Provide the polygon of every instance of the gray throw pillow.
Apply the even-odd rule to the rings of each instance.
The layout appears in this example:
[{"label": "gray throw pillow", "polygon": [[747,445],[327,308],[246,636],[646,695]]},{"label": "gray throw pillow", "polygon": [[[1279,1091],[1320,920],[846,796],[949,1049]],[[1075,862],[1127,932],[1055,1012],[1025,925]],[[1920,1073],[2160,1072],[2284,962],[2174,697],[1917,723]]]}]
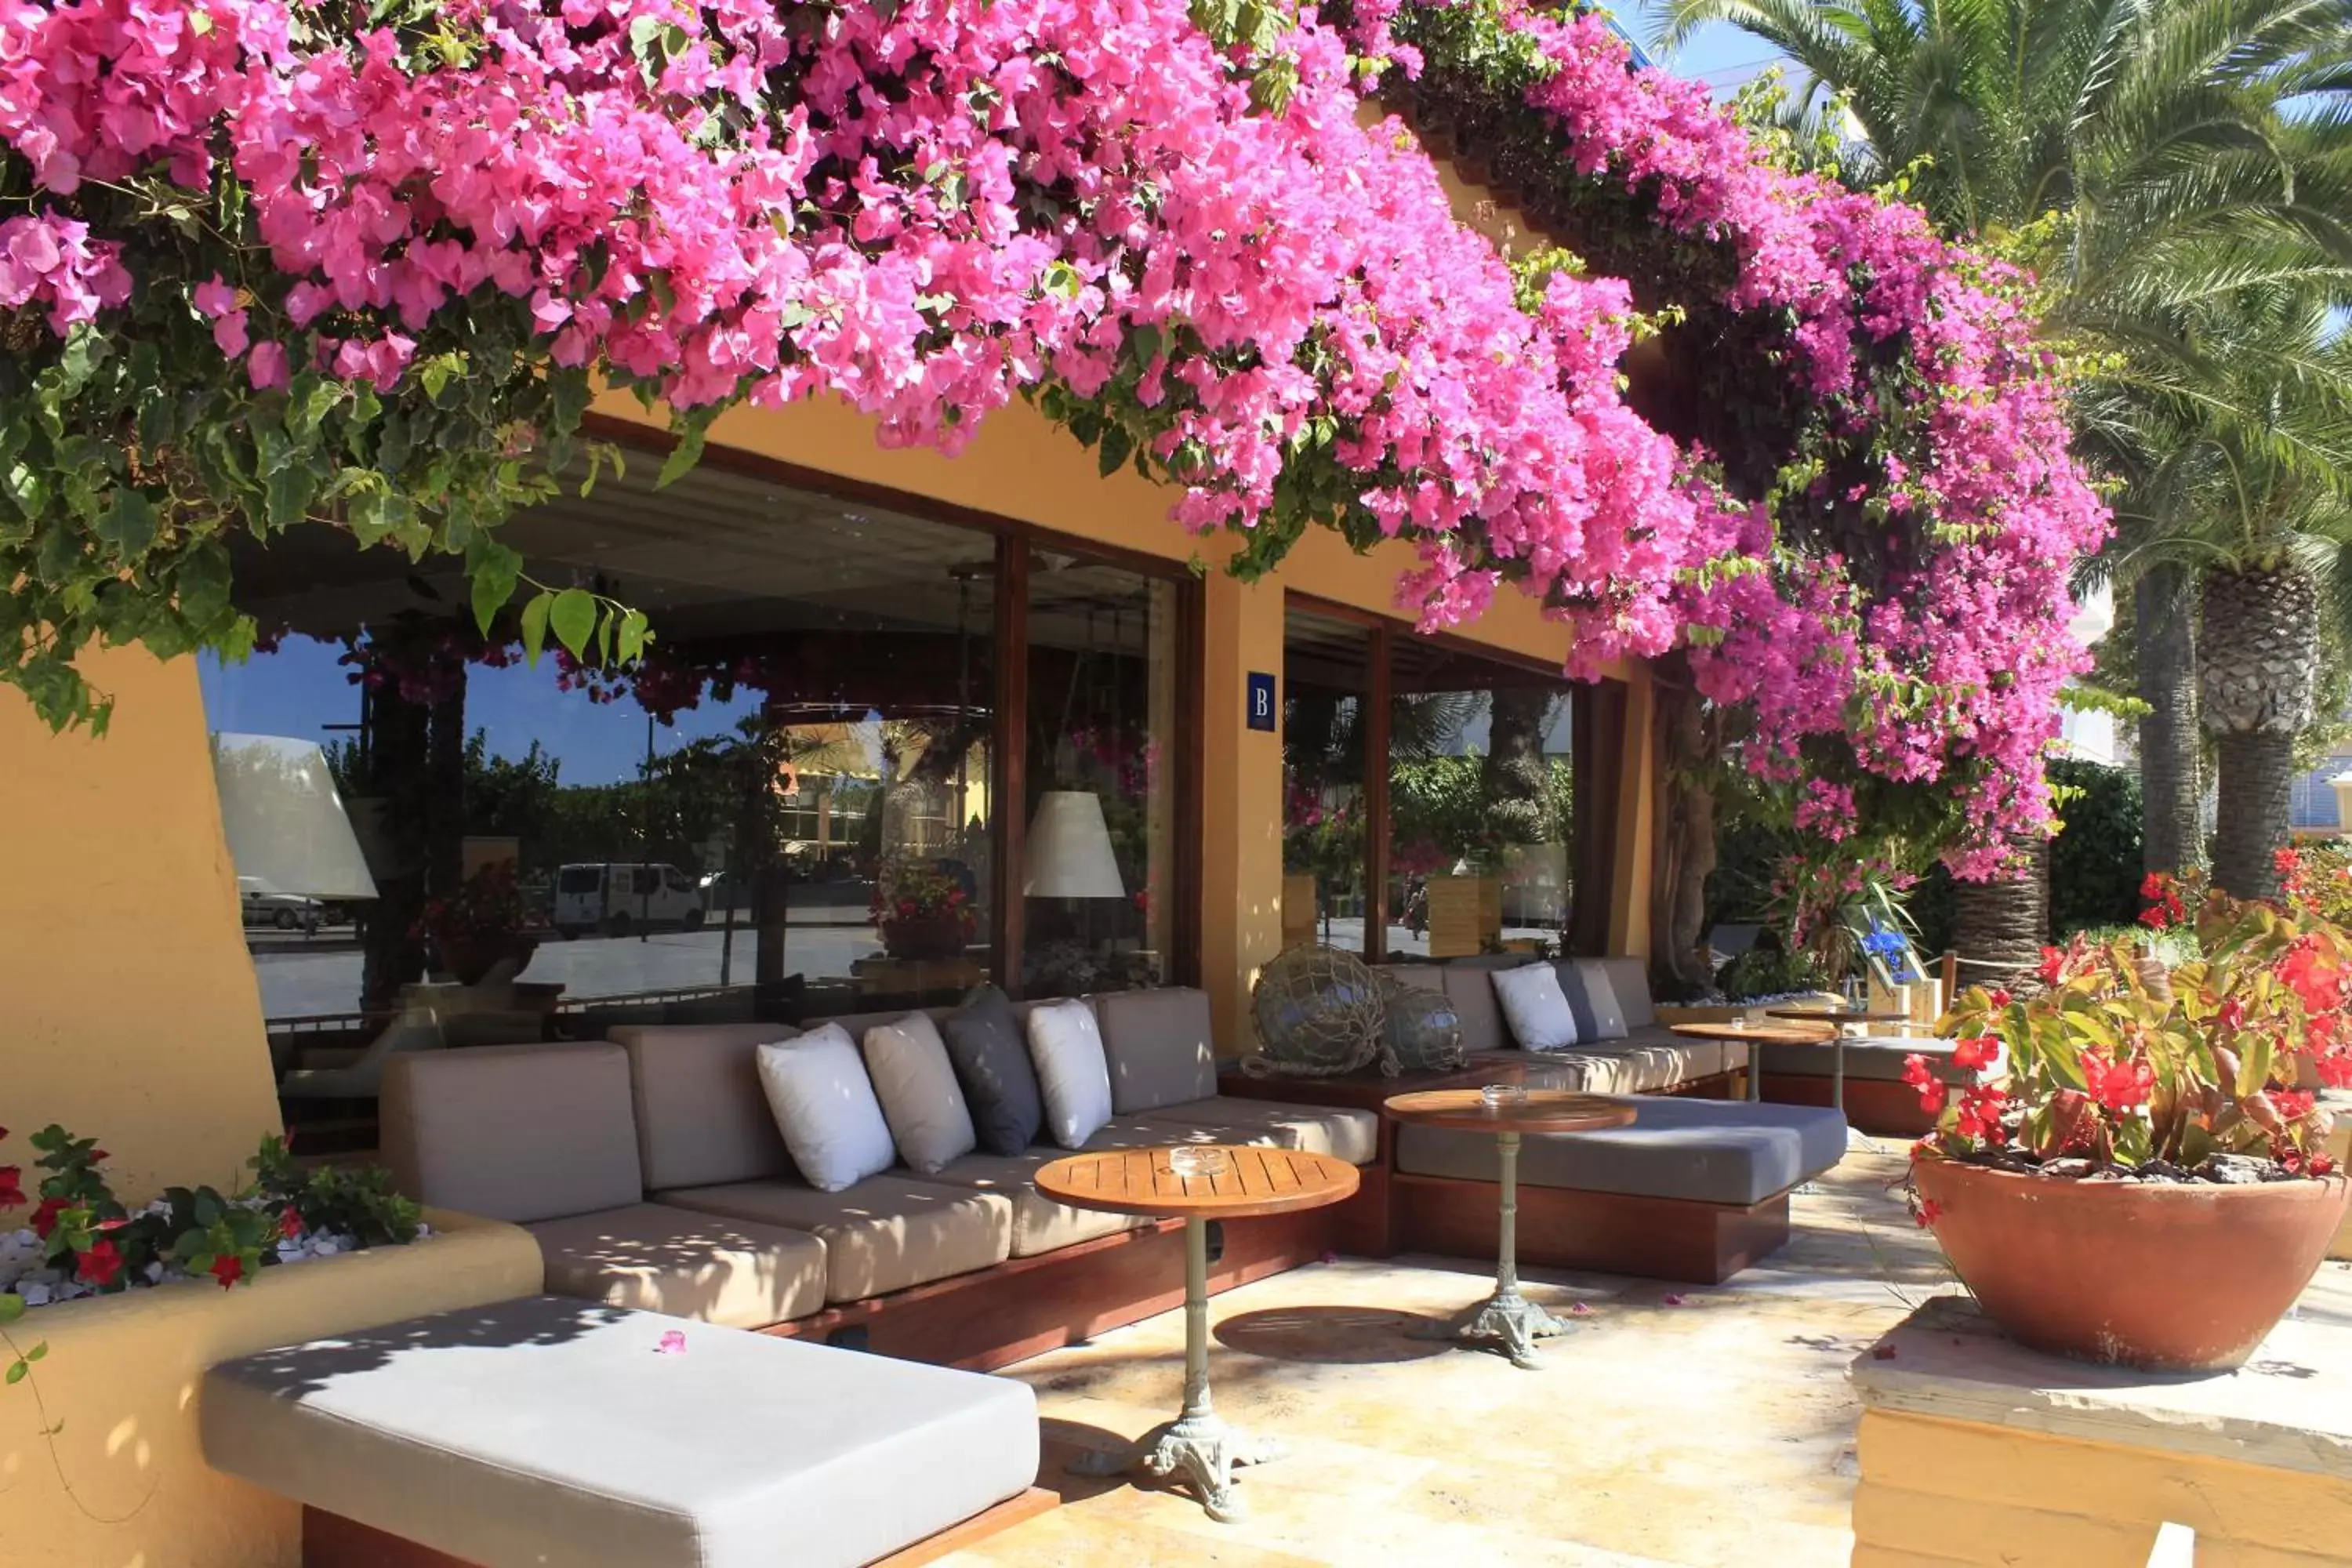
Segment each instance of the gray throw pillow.
[{"label": "gray throw pillow", "polygon": [[1581,1041],[1591,1042],[1625,1038],[1630,1032],[1609,971],[1599,960],[1573,959],[1560,962],[1557,967]]},{"label": "gray throw pillow", "polygon": [[1043,1102],[1022,1024],[1004,993],[992,985],[974,991],[940,1026],[948,1054],[962,1089],[980,1147],[992,1154],[1011,1155],[1026,1152],[1044,1124]]}]

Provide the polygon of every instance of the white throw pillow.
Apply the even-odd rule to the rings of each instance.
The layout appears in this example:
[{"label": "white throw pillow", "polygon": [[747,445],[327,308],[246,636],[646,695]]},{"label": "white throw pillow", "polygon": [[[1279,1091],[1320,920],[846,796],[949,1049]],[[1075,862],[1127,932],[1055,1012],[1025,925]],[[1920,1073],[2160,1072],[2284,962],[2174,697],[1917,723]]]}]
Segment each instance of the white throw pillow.
[{"label": "white throw pillow", "polygon": [[868,1028],[862,1044],[866,1067],[901,1160],[919,1173],[934,1173],[977,1146],[976,1131],[944,1044],[931,1017],[916,1012],[888,1024]]},{"label": "white throw pillow", "polygon": [[1113,1112],[1110,1078],[1105,1050],[1093,1009],[1083,1001],[1070,1000],[1037,1005],[1028,1015],[1027,1026],[1031,1055],[1044,1100],[1046,1128],[1055,1143],[1066,1149],[1077,1150],[1111,1120]]},{"label": "white throw pillow", "polygon": [[1559,1050],[1578,1044],[1575,1019],[1554,967],[1539,963],[1492,972],[1492,984],[1510,1033],[1521,1048],[1532,1051]]},{"label": "white throw pillow", "polygon": [[1628,1024],[1607,967],[1597,961],[1580,960],[1574,963],[1575,974],[1580,982],[1593,1023],[1592,1038],[1596,1040],[1624,1039],[1629,1034]]},{"label": "white throw pillow", "polygon": [[892,1166],[897,1155],[889,1129],[855,1043],[838,1025],[828,1025],[794,1038],[758,1047],[758,1070],[772,1114],[794,1163],[808,1184],[825,1192],[839,1192]]}]

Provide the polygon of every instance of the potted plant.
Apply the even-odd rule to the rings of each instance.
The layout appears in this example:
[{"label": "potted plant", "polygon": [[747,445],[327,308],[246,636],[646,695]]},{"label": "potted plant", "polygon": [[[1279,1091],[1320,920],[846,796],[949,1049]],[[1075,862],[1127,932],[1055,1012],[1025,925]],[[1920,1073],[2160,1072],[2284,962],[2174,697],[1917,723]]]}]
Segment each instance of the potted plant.
[{"label": "potted plant", "polygon": [[901,866],[876,889],[871,910],[887,953],[893,958],[908,960],[943,959],[961,955],[978,932],[977,912],[970,893],[960,879],[938,865]]},{"label": "potted plant", "polygon": [[512,860],[499,859],[483,865],[451,895],[428,900],[416,922],[415,934],[431,942],[444,968],[460,985],[480,984],[501,960],[512,958],[517,973],[528,963],[536,948],[536,939],[524,934],[525,912]]},{"label": "potted plant", "polygon": [[2046,950],[2036,996],[1971,988],[1945,1021],[1961,1067],[2006,1072],[1950,1092],[1916,1055],[1906,1071],[1938,1123],[1913,1150],[1912,1202],[1982,1308],[2021,1343],[2058,1353],[2152,1369],[2221,1369],[2241,1364],[2310,1281],[2347,1207],[2347,1184],[2325,1150],[2329,1120],[2310,1093],[2284,1087],[2306,1061],[2327,1084],[2352,1083],[2352,940],[2293,888],[2285,906],[2210,896],[2186,925],[2190,890],[2151,878],[2147,934]]}]

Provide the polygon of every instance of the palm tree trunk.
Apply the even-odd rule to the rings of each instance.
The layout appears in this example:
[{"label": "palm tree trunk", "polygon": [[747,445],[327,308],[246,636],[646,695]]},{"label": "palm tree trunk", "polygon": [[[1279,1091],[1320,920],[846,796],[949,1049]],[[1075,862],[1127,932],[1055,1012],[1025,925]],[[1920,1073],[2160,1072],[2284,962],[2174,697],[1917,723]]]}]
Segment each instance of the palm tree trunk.
[{"label": "palm tree trunk", "polygon": [[2239,898],[2277,899],[2282,882],[2273,858],[2289,839],[2283,827],[2288,822],[2294,771],[2294,734],[2265,731],[2226,734],[2219,738],[2219,801],[2213,870],[2214,885]]},{"label": "palm tree trunk", "polygon": [[1652,902],[1652,971],[1659,996],[1680,998],[1701,994],[1712,984],[1713,975],[1705,940],[1706,885],[1717,861],[1716,805],[1712,780],[1717,747],[1699,697],[1678,664],[1656,683],[1658,750],[1656,772],[1658,818],[1654,851]]},{"label": "palm tree trunk", "polygon": [[2199,667],[2200,717],[2218,740],[2219,815],[2213,883],[2239,898],[2275,898],[2280,888],[2273,855],[2289,843],[2294,741],[2315,716],[2318,658],[2317,585],[2294,560],[2284,559],[2273,564],[2211,573],[2204,583]]},{"label": "palm tree trunk", "polygon": [[1954,881],[1954,945],[1963,963],[1960,980],[1963,984],[2012,984],[2036,970],[2048,932],[2050,843],[2039,835],[2018,835],[2011,839],[2011,851],[2024,863],[1985,882]]},{"label": "palm tree trunk", "polygon": [[2138,733],[2144,818],[2143,868],[2147,871],[2179,872],[2202,864],[2204,858],[2200,821],[2200,742],[2196,709],[2196,650],[2191,584],[2180,567],[2167,565],[2152,569],[2134,585],[2135,626],[2138,694],[2150,710],[2139,720]]}]

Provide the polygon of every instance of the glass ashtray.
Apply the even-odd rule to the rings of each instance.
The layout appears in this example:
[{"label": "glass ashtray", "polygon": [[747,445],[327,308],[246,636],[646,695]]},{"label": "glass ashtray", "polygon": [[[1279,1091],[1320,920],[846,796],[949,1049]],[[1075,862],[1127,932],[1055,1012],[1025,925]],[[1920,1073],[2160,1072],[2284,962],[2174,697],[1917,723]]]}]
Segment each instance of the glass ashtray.
[{"label": "glass ashtray", "polygon": [[1488,1110],[1500,1110],[1524,1107],[1528,1100],[1528,1090],[1524,1083],[1491,1083],[1481,1087],[1481,1099]]},{"label": "glass ashtray", "polygon": [[1212,1146],[1179,1146],[1170,1152],[1169,1163],[1171,1173],[1181,1178],[1207,1177],[1223,1173],[1229,1167],[1228,1156],[1223,1149]]}]

